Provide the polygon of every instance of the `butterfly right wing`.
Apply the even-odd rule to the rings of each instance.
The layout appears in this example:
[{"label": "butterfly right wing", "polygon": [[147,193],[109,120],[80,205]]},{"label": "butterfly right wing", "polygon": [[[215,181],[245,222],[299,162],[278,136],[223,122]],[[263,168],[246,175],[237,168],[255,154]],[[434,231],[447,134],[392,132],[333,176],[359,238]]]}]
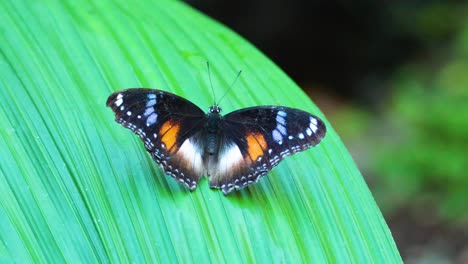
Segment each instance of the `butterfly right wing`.
[{"label": "butterfly right wing", "polygon": [[317,117],[302,110],[281,106],[262,106],[241,109],[230,113],[224,116],[225,126],[224,142],[219,152],[218,164],[216,169],[210,169],[215,172],[210,177],[210,187],[215,188],[220,188],[225,195],[234,190],[243,188],[256,182],[265,175],[287,156],[305,150],[318,144],[324,138],[326,131],[325,123]]},{"label": "butterfly right wing", "polygon": [[191,190],[195,189],[199,180],[206,172],[203,162],[202,155],[203,150],[200,139],[203,127],[206,122],[206,115],[199,107],[187,100],[174,94],[159,90],[142,88],[136,88],[117,91],[109,96],[106,105],[112,108],[115,114],[115,121],[130,129],[142,139],[147,150],[164,172],[187,186]]}]

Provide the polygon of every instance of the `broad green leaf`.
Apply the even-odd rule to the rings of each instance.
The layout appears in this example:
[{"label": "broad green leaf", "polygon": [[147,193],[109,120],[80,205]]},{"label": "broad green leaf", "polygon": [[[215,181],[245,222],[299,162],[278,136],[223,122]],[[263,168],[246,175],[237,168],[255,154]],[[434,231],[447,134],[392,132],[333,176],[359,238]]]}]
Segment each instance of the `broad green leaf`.
[{"label": "broad green leaf", "polygon": [[207,109],[213,102],[205,61],[210,61],[216,98],[220,97],[230,85],[239,69],[244,71],[233,89],[222,102],[223,111],[228,112],[244,107],[265,104],[285,105],[303,109],[325,118],[291,79],[255,48],[236,34],[182,3],[175,1],[0,1],[0,262],[136,262],[306,262],[311,263],[336,262],[379,263],[402,262],[386,224],[355,164],[329,123],[327,136],[317,147],[288,158],[257,184],[226,197],[219,191],[210,189],[206,180],[202,181],[196,191],[191,192],[163,174],[147,153],[139,139],[128,130],[115,123],[112,111],[104,106],[107,97],[112,91],[132,87],[152,87],[174,92]]}]

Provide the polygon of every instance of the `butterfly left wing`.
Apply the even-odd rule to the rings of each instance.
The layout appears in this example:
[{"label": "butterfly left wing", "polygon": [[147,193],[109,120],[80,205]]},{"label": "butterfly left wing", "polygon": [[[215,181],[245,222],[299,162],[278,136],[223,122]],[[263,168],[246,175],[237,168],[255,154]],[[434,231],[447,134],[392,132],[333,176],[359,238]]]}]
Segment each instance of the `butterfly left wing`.
[{"label": "butterfly left wing", "polygon": [[198,140],[201,129],[206,121],[206,115],[198,106],[183,98],[168,92],[154,89],[136,88],[116,92],[110,95],[106,103],[114,112],[116,121],[140,136],[146,148],[156,162],[166,173],[193,190],[201,177],[206,171],[203,164],[201,147]]},{"label": "butterfly left wing", "polygon": [[273,168],[285,157],[307,149],[318,144],[326,134],[325,124],[317,117],[301,110],[278,106],[264,106],[247,108],[232,112],[224,116],[224,128],[223,143],[217,158],[217,168],[212,168],[210,176],[210,187],[219,188],[226,194],[236,189],[240,189],[256,182]]}]

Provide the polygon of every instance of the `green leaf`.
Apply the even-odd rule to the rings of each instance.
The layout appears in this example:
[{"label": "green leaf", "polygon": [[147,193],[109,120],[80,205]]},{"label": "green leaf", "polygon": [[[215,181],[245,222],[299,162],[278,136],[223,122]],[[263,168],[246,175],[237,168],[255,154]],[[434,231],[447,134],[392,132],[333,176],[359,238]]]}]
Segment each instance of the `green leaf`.
[{"label": "green leaf", "polygon": [[243,70],[242,76],[221,104],[225,112],[261,104],[279,104],[303,109],[324,117],[303,92],[276,66],[255,48],[233,32],[177,1],[56,1],[0,1],[0,181],[0,261],[33,262],[200,262],[339,262],[378,263],[402,262],[386,224],[355,164],[329,123],[327,136],[317,147],[286,159],[266,177],[253,186],[225,197],[220,191],[210,189],[206,180],[202,181],[196,191],[190,192],[162,172],[152,160],[137,137],[113,121],[113,112],[104,106],[108,95],[115,90],[132,87],[150,87],[164,89],[185,97],[206,109],[213,101],[205,64],[207,60],[212,64],[213,82],[217,99],[229,87],[239,69]]}]

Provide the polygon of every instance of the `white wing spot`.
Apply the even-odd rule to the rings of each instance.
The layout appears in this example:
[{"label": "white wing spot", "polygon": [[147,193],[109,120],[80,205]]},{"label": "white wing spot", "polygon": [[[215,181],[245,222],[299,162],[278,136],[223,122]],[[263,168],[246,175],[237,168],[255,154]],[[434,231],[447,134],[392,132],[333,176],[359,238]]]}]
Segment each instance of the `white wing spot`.
[{"label": "white wing spot", "polygon": [[284,125],[278,124],[277,125],[276,130],[277,130],[283,135],[287,135],[286,127],[282,126]]},{"label": "white wing spot", "polygon": [[289,136],[288,137],[289,140],[291,140],[295,138],[291,135]]},{"label": "white wing spot", "polygon": [[154,112],[154,108],[153,107],[149,107],[148,109],[147,107],[143,115],[146,116],[148,116]]},{"label": "white wing spot", "polygon": [[124,109],[124,105],[120,106],[120,111],[123,111]]},{"label": "white wing spot", "polygon": [[278,122],[278,126],[280,124],[285,125],[286,123],[286,122],[285,118],[281,116],[278,114],[276,117],[276,121]]},{"label": "white wing spot", "polygon": [[315,125],[317,125],[318,124],[317,119],[310,117],[310,122]]},{"label": "white wing spot", "polygon": [[299,139],[304,139],[305,138],[303,133],[299,133],[298,136]]},{"label": "white wing spot", "polygon": [[272,136],[273,138],[275,142],[276,142],[281,145],[283,141],[283,137],[280,132],[276,129],[274,131],[273,129]]},{"label": "white wing spot", "polygon": [[306,134],[309,136],[311,136],[313,133],[311,129],[309,128],[306,129]]},{"label": "white wing spot", "polygon": [[279,116],[286,117],[287,115],[287,113],[283,111],[278,111],[277,114]]},{"label": "white wing spot", "polygon": [[137,118],[140,119],[141,119],[141,115],[137,115]]},{"label": "white wing spot", "polygon": [[152,100],[148,100],[146,104],[146,106],[147,108],[152,107],[156,104],[156,99],[150,99]]},{"label": "white wing spot", "polygon": [[157,138],[157,134],[155,132],[153,135],[154,138]]},{"label": "white wing spot", "polygon": [[146,126],[148,127],[154,124],[155,123],[156,123],[158,115],[156,113],[152,113],[147,119]]},{"label": "white wing spot", "polygon": [[318,128],[317,126],[311,123],[310,125],[310,129],[315,133],[317,132]]},{"label": "white wing spot", "polygon": [[152,99],[156,99],[156,95],[154,94],[149,94],[148,93],[147,98],[151,100]]},{"label": "white wing spot", "polygon": [[127,113],[127,116],[131,116],[132,114],[132,112],[131,111],[127,111],[126,115]]},{"label": "white wing spot", "polygon": [[115,102],[115,105],[118,107],[122,105],[123,101],[123,100],[121,97],[119,100],[118,98]]},{"label": "white wing spot", "polygon": [[318,124],[317,119],[313,118],[314,117],[310,117],[310,124],[309,126],[311,130],[315,133],[316,133],[318,129],[317,124]]}]

